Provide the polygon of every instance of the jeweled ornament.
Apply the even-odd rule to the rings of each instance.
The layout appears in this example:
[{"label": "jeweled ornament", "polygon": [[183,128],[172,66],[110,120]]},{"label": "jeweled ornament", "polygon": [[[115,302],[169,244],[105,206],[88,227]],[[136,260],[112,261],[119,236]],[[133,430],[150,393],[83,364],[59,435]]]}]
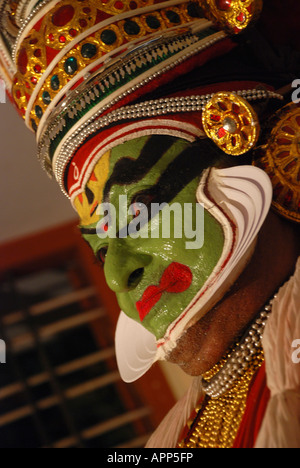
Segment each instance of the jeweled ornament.
[{"label": "jeweled ornament", "polygon": [[263,144],[255,153],[255,160],[254,164],[266,171],[270,177],[273,187],[273,207],[278,213],[291,220],[296,222],[300,222],[300,104],[295,104],[291,103],[279,110],[269,122],[266,129],[266,138],[264,137]]},{"label": "jeweled ornament", "polygon": [[224,29],[233,34],[237,34],[246,28],[258,18],[261,12],[263,4],[263,0],[202,0],[200,3],[203,9],[206,13],[206,16],[223,29]]},{"label": "jeweled ornament", "polygon": [[236,94],[228,92],[220,92],[213,95],[212,99],[207,103],[203,111],[202,118],[203,127],[208,137],[214,141],[214,143],[226,153],[233,156],[238,156],[244,154],[254,147],[258,139],[260,131],[260,127],[257,115],[249,103],[244,99]]},{"label": "jeweled ornament", "polygon": [[81,49],[81,54],[84,58],[88,58],[89,59],[95,56],[97,52],[97,47],[95,44],[89,43],[87,43],[83,45]]},{"label": "jeweled ornament", "polygon": [[65,61],[64,68],[65,72],[69,75],[73,75],[77,70],[78,68],[78,63],[76,58],[74,57],[70,57]]},{"label": "jeweled ornament", "polygon": [[54,91],[58,90],[60,86],[60,82],[58,77],[57,75],[53,75],[53,77],[51,79],[51,87]]},{"label": "jeweled ornament", "polygon": [[19,72],[24,75],[26,74],[28,62],[28,56],[25,48],[23,48],[22,50],[21,48],[20,54],[19,52],[17,63]]},{"label": "jeweled ornament", "polygon": [[111,45],[115,43],[117,39],[116,33],[112,30],[107,29],[102,32],[100,37],[101,37],[102,42],[107,45]]}]

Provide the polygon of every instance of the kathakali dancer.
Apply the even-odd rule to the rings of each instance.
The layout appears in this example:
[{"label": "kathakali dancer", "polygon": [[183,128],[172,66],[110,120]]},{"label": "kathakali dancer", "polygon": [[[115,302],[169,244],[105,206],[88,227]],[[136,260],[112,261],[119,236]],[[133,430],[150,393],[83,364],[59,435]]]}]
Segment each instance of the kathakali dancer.
[{"label": "kathakali dancer", "polygon": [[55,178],[79,215],[81,232],[103,267],[108,285],[116,293],[121,311],[116,333],[117,360],[122,378],[130,383],[145,373],[156,360],[167,360],[177,364],[195,379],[190,389],[171,411],[148,442],[147,447],[195,447],[283,448],[300,446],[300,265],[299,261],[300,183],[300,41],[298,35],[300,3],[292,0],[82,0],[1,0],[1,71],[11,99],[28,127],[36,134],[39,158],[45,171]]}]

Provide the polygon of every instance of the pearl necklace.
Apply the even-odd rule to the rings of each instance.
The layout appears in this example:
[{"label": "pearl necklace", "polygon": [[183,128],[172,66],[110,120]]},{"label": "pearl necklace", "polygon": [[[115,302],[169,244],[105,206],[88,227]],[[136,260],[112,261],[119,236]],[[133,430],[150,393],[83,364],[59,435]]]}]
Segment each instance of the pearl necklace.
[{"label": "pearl necklace", "polygon": [[260,313],[258,317],[253,323],[239,343],[236,346],[233,351],[229,353],[229,356],[203,376],[203,388],[205,393],[212,398],[218,398],[232,387],[236,380],[242,376],[246,372],[255,356],[261,352],[261,342],[266,323],[272,309],[273,303],[277,296],[275,295],[272,300],[268,303]]}]

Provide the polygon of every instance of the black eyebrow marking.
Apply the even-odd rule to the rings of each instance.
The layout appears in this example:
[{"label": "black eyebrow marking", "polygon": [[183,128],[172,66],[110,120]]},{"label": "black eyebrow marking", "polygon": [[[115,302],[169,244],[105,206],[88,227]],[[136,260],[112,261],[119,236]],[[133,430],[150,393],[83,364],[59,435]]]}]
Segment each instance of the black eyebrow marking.
[{"label": "black eyebrow marking", "polygon": [[96,228],[88,228],[79,226],[79,229],[82,235],[87,234],[85,235],[91,234],[89,235],[93,235],[97,234],[97,232]]},{"label": "black eyebrow marking", "polygon": [[125,157],[117,161],[110,177],[106,183],[104,190],[104,200],[108,201],[110,189],[114,185],[129,185],[142,179],[161,158],[166,152],[176,141],[174,137],[158,135],[152,135],[147,141],[143,147],[139,156],[136,160],[129,157]]}]

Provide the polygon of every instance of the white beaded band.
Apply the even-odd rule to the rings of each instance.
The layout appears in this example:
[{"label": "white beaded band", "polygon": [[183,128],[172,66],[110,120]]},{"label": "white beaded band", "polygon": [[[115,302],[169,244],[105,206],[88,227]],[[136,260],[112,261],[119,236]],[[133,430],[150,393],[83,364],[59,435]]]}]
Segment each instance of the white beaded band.
[{"label": "white beaded band", "polygon": [[202,380],[203,389],[206,394],[212,398],[218,398],[232,387],[235,382],[248,368],[255,355],[261,350],[261,342],[264,330],[269,316],[272,310],[273,303],[276,298],[276,294],[272,300],[267,304],[261,312],[258,317],[250,327],[245,336],[232,352],[225,364],[221,369],[210,381]]},{"label": "white beaded band", "polygon": [[[62,184],[62,180],[66,165],[71,158],[74,152],[84,141],[88,137],[95,132],[104,128],[113,123],[125,120],[134,120],[140,118],[154,117],[168,114],[172,114],[202,111],[207,102],[212,98],[213,94],[206,94],[206,95],[183,97],[167,98],[149,101],[134,105],[124,107],[110,113],[82,129],[66,141],[59,153],[59,157],[55,160],[54,171],[55,175],[61,186],[62,191],[68,196]],[[248,102],[265,99],[283,99],[282,95],[272,91],[257,89],[236,91],[235,93],[245,98]]]}]

